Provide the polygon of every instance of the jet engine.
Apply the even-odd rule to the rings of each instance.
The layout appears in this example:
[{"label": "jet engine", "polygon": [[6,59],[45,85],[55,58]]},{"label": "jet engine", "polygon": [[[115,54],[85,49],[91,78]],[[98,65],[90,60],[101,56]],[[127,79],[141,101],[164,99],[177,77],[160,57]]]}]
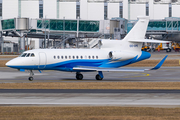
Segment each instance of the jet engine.
[{"label": "jet engine", "polygon": [[109,55],[109,59],[116,61],[121,61],[131,59],[132,59],[136,56],[132,53],[131,53],[123,51],[110,51],[108,57]]}]

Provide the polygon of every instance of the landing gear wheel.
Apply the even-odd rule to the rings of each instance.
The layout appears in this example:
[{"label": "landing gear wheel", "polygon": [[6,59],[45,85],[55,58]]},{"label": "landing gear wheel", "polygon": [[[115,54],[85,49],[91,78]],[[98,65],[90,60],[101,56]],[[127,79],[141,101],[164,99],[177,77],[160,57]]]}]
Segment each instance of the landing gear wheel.
[{"label": "landing gear wheel", "polygon": [[76,74],[76,79],[78,80],[82,80],[83,79],[83,75],[81,74]]},{"label": "landing gear wheel", "polygon": [[29,77],[29,81],[33,81],[33,77]]},{"label": "landing gear wheel", "polygon": [[96,80],[102,80],[104,78],[101,78],[101,77],[98,73],[96,76]]}]

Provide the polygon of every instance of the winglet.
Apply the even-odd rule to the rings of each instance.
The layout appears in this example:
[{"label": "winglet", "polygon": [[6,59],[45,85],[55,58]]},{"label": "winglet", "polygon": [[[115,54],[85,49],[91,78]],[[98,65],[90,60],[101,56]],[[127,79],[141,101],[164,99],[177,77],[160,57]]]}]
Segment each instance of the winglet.
[{"label": "winglet", "polygon": [[166,59],[168,55],[166,55],[154,68],[150,69],[151,70],[156,70],[160,68]]}]

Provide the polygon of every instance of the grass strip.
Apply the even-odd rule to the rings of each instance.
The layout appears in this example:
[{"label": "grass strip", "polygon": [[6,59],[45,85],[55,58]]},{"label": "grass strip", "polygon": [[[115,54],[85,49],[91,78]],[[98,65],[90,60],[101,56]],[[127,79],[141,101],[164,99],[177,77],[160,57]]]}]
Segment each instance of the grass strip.
[{"label": "grass strip", "polygon": [[180,88],[180,82],[103,82],[97,81],[99,82],[53,82],[29,83],[0,83],[0,89],[162,89],[175,90],[179,90]]},{"label": "grass strip", "polygon": [[17,120],[41,120],[52,119],[71,120],[176,120],[180,119],[180,108],[160,108],[140,107],[0,107],[0,119],[4,120],[8,120],[12,119]]}]

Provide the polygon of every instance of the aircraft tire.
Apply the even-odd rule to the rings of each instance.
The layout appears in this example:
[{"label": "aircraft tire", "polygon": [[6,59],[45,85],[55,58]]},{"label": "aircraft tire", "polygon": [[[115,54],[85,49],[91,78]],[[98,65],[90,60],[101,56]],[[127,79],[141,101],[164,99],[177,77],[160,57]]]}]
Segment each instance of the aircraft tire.
[{"label": "aircraft tire", "polygon": [[76,77],[77,80],[82,80],[83,79],[83,75],[81,74],[77,74]]},{"label": "aircraft tire", "polygon": [[96,80],[102,80],[104,78],[101,78],[101,77],[98,73],[96,76]]},{"label": "aircraft tire", "polygon": [[33,81],[33,77],[29,77],[29,81]]}]

